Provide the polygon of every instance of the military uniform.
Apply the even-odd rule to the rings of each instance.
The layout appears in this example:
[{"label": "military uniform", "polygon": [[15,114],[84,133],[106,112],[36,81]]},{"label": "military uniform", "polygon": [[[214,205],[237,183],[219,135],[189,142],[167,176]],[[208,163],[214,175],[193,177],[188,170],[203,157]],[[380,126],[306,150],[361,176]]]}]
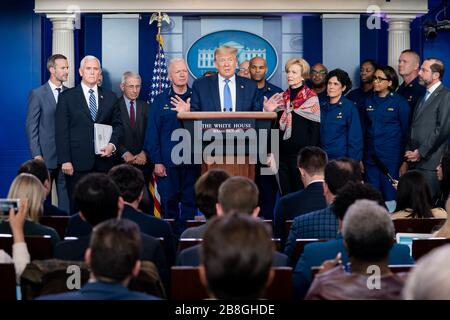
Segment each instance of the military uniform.
[{"label": "military uniform", "polygon": [[387,178],[376,166],[372,158],[372,154],[376,154],[381,161],[385,164],[394,179],[398,179],[399,175],[399,168],[403,160],[404,150],[409,128],[410,109],[406,100],[397,93],[392,92],[383,98],[374,94],[366,100],[366,104],[364,108],[364,118],[363,123],[365,148],[363,157],[367,182],[371,183],[381,191],[386,201],[395,200],[396,192]]},{"label": "military uniform", "polygon": [[[175,234],[179,236],[186,227],[185,222],[189,219],[194,219],[197,211],[195,204],[195,200],[194,185],[199,173],[199,169],[196,165],[187,164],[175,165],[171,158],[171,153],[173,148],[179,141],[171,141],[172,132],[177,129],[182,128],[182,124],[177,118],[177,112],[172,110],[171,98],[177,96],[171,87],[165,90],[157,96],[151,105],[149,114],[144,147],[149,155],[153,163],[158,164],[163,164],[166,169],[167,177],[157,177],[158,191],[161,197],[161,205],[164,217],[175,219]],[[187,92],[178,96],[185,101],[192,96],[192,92],[189,87]],[[180,209],[179,203],[182,204]]]},{"label": "military uniform", "polygon": [[331,104],[328,98],[321,106],[321,144],[323,149],[327,152],[329,160],[336,159],[340,157],[348,157],[358,161],[362,160],[363,146],[363,138],[360,120],[358,110],[355,103],[342,96],[336,104]]},{"label": "military uniform", "polygon": [[419,84],[418,77],[417,77],[407,85],[406,85],[404,81],[397,89],[397,93],[404,97],[408,102],[409,105],[411,109],[410,116],[412,117],[413,114],[418,101],[425,95],[426,91],[426,87]]}]

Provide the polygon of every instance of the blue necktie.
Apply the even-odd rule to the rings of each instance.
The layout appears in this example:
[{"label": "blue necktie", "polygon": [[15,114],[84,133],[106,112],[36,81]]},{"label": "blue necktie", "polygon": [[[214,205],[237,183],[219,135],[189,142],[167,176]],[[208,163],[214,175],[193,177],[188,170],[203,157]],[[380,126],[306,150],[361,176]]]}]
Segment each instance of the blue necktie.
[{"label": "blue necktie", "polygon": [[231,112],[232,110],[232,102],[231,91],[228,83],[231,81],[229,79],[225,79],[224,94],[224,106],[223,104],[224,110],[222,111],[227,112],[227,111]]},{"label": "blue necktie", "polygon": [[420,111],[423,107],[425,103],[431,94],[428,90],[427,90],[425,95],[421,101],[416,109],[415,113],[419,113]]},{"label": "blue necktie", "polygon": [[89,100],[89,108],[92,119],[95,123],[97,112],[96,99],[94,94],[94,90],[92,89],[90,89],[89,92],[90,93]]}]

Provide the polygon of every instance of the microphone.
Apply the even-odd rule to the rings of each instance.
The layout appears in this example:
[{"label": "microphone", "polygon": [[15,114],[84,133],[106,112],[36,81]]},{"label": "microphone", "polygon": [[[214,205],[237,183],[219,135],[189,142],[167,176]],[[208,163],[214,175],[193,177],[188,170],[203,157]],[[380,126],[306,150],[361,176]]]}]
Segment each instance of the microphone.
[{"label": "microphone", "polygon": [[396,181],[390,174],[388,169],[385,164],[381,161],[375,153],[372,153],[371,157],[375,164],[382,173],[387,176],[387,177],[391,183],[391,184],[395,184],[396,182]]}]

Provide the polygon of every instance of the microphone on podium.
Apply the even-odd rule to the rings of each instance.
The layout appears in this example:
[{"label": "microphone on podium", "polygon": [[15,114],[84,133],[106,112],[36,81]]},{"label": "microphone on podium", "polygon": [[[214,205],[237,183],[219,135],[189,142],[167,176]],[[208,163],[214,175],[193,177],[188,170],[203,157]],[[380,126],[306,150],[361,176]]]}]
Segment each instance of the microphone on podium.
[{"label": "microphone on podium", "polygon": [[372,153],[371,157],[375,164],[382,173],[387,176],[387,177],[392,185],[398,184],[397,183],[397,182],[391,175],[387,167],[378,157],[375,153]]}]

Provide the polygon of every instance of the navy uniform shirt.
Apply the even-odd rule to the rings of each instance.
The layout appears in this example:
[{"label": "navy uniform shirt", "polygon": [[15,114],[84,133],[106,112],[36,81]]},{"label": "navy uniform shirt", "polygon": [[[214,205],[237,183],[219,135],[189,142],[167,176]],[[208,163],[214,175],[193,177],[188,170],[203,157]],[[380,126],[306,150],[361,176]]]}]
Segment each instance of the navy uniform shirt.
[{"label": "navy uniform shirt", "polygon": [[358,110],[355,103],[342,96],[336,104],[330,104],[329,99],[321,104],[321,140],[322,148],[327,152],[329,161],[340,157],[349,157],[357,161],[362,160],[363,146],[363,138],[360,120]]},{"label": "navy uniform shirt", "polygon": [[274,94],[278,93],[282,93],[283,91],[282,89],[272,84],[267,81],[265,81],[265,86],[257,89],[257,96],[258,106],[260,106],[262,111],[264,106],[263,104],[264,102],[264,96],[268,99],[270,99]]},{"label": "navy uniform shirt", "polygon": [[366,99],[372,95],[373,91],[374,90],[370,90],[366,92],[365,93],[362,87],[355,89],[346,94],[346,98],[356,103],[360,116],[361,119],[362,117],[363,112],[364,114],[364,108]]},{"label": "navy uniform shirt", "polygon": [[425,94],[426,92],[426,87],[419,84],[418,77],[416,77],[412,82],[407,85],[406,85],[404,81],[397,89],[397,93],[404,97],[407,100],[411,110],[411,118],[413,114],[417,103]]},{"label": "navy uniform shirt", "polygon": [[[150,107],[147,125],[144,147],[153,163],[158,164],[163,164],[166,166],[172,166],[174,165],[171,159],[171,153],[172,149],[179,141],[171,141],[171,136],[173,131],[182,127],[182,123],[177,118],[177,112],[170,109],[175,108],[171,103],[171,97],[175,97],[177,94],[173,91],[172,86],[159,94],[154,100]],[[185,93],[178,96],[185,101],[192,96],[192,90],[189,87]]]},{"label": "navy uniform shirt", "polygon": [[401,163],[403,159],[404,148],[409,128],[410,109],[407,100],[395,92],[391,92],[386,97],[382,98],[374,94],[366,100],[366,105],[364,109],[364,140],[365,146],[364,159],[372,164],[371,155],[374,151],[381,161],[393,163]]}]

